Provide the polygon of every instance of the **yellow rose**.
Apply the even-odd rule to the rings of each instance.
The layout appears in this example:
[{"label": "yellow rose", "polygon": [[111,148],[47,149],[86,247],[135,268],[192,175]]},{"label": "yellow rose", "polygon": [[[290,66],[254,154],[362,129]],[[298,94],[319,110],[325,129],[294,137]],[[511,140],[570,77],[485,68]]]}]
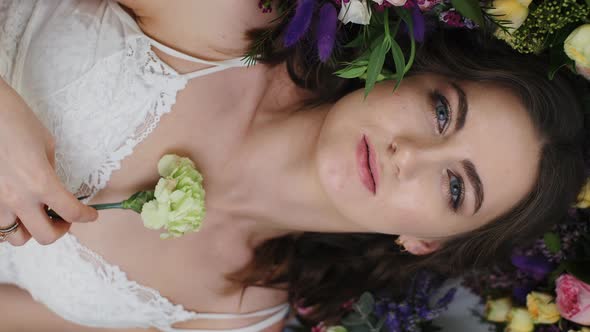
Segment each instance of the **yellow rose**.
[{"label": "yellow rose", "polygon": [[560,315],[557,307],[552,296],[542,293],[536,292],[532,292],[527,295],[527,307],[529,312],[532,317],[535,324],[551,324],[555,323],[560,320]]},{"label": "yellow rose", "polygon": [[504,24],[510,33],[518,29],[524,22],[529,14],[529,10],[528,8],[532,0],[494,0],[490,9],[486,10],[487,13],[494,16],[498,20],[510,21]]},{"label": "yellow rose", "polygon": [[511,298],[501,298],[494,300],[488,300],[486,303],[485,312],[485,316],[488,321],[497,322],[506,322],[509,313],[512,307]]},{"label": "yellow rose", "polygon": [[565,53],[573,60],[575,61],[578,67],[586,68],[590,68],[590,24],[584,24],[576,29],[569,35],[565,41],[564,46]]},{"label": "yellow rose", "polygon": [[515,308],[510,311],[508,318],[508,324],[504,332],[532,332],[534,329],[534,325],[533,320],[527,309],[523,308]]},{"label": "yellow rose", "polygon": [[577,197],[577,200],[576,207],[584,209],[590,207],[590,180],[587,180],[587,181]]}]

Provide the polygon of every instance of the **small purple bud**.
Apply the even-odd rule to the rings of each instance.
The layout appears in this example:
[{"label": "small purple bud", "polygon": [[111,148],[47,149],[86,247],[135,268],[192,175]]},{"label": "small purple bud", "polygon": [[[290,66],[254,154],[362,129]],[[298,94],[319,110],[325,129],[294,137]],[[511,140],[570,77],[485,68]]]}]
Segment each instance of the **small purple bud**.
[{"label": "small purple bud", "polygon": [[326,3],[321,7],[317,27],[317,42],[318,54],[321,62],[326,62],[331,55],[334,47],[338,22],[337,19],[337,9],[330,3]]}]

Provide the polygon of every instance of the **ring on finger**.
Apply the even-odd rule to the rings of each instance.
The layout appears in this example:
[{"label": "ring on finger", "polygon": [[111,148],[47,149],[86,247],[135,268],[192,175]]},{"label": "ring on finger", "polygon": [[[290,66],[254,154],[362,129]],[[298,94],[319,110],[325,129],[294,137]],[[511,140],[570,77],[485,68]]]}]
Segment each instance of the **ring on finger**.
[{"label": "ring on finger", "polygon": [[5,228],[0,228],[0,241],[5,241],[7,238],[9,236],[17,231],[20,224],[19,220],[17,219],[13,224]]}]

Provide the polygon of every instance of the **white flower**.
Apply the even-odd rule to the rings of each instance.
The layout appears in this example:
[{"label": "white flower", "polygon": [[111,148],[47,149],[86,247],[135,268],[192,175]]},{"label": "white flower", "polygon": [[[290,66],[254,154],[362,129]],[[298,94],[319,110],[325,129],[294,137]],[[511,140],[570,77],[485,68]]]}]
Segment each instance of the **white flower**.
[{"label": "white flower", "polygon": [[348,2],[343,2],[338,18],[340,20],[345,24],[351,22],[357,24],[367,25],[370,21],[371,13],[366,0],[351,0]]},{"label": "white flower", "polygon": [[386,1],[392,5],[397,6],[403,6],[408,1],[406,0],[373,0],[374,3],[375,1],[378,5],[382,5],[384,1]]},{"label": "white flower", "polygon": [[198,231],[205,215],[205,193],[202,183],[203,179],[201,175],[195,168],[194,164],[190,159],[172,155],[164,155],[158,163],[158,170],[161,176],[154,193],[155,199],[143,204],[141,215],[145,227],[152,229],[166,228],[167,233],[161,234],[161,238],[178,237],[188,232]]},{"label": "white flower", "polygon": [[590,24],[585,24],[575,29],[570,35],[569,35],[564,43],[564,49],[566,53],[571,59],[575,61],[578,66],[587,68],[590,67]]}]

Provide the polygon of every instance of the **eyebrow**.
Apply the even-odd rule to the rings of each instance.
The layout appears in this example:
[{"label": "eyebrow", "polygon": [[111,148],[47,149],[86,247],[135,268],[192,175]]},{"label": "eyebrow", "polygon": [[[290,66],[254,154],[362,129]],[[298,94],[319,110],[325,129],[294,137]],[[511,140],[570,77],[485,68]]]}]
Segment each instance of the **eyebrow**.
[{"label": "eyebrow", "polygon": [[478,212],[483,202],[484,198],[484,194],[483,185],[474,164],[469,160],[463,160],[461,163],[463,167],[469,181],[475,193],[475,202],[474,214]]},{"label": "eyebrow", "polygon": [[455,90],[458,96],[458,107],[457,120],[455,126],[455,131],[459,131],[464,127],[466,119],[468,112],[468,106],[467,99],[466,95],[464,91],[458,84],[453,82],[451,85]]}]

